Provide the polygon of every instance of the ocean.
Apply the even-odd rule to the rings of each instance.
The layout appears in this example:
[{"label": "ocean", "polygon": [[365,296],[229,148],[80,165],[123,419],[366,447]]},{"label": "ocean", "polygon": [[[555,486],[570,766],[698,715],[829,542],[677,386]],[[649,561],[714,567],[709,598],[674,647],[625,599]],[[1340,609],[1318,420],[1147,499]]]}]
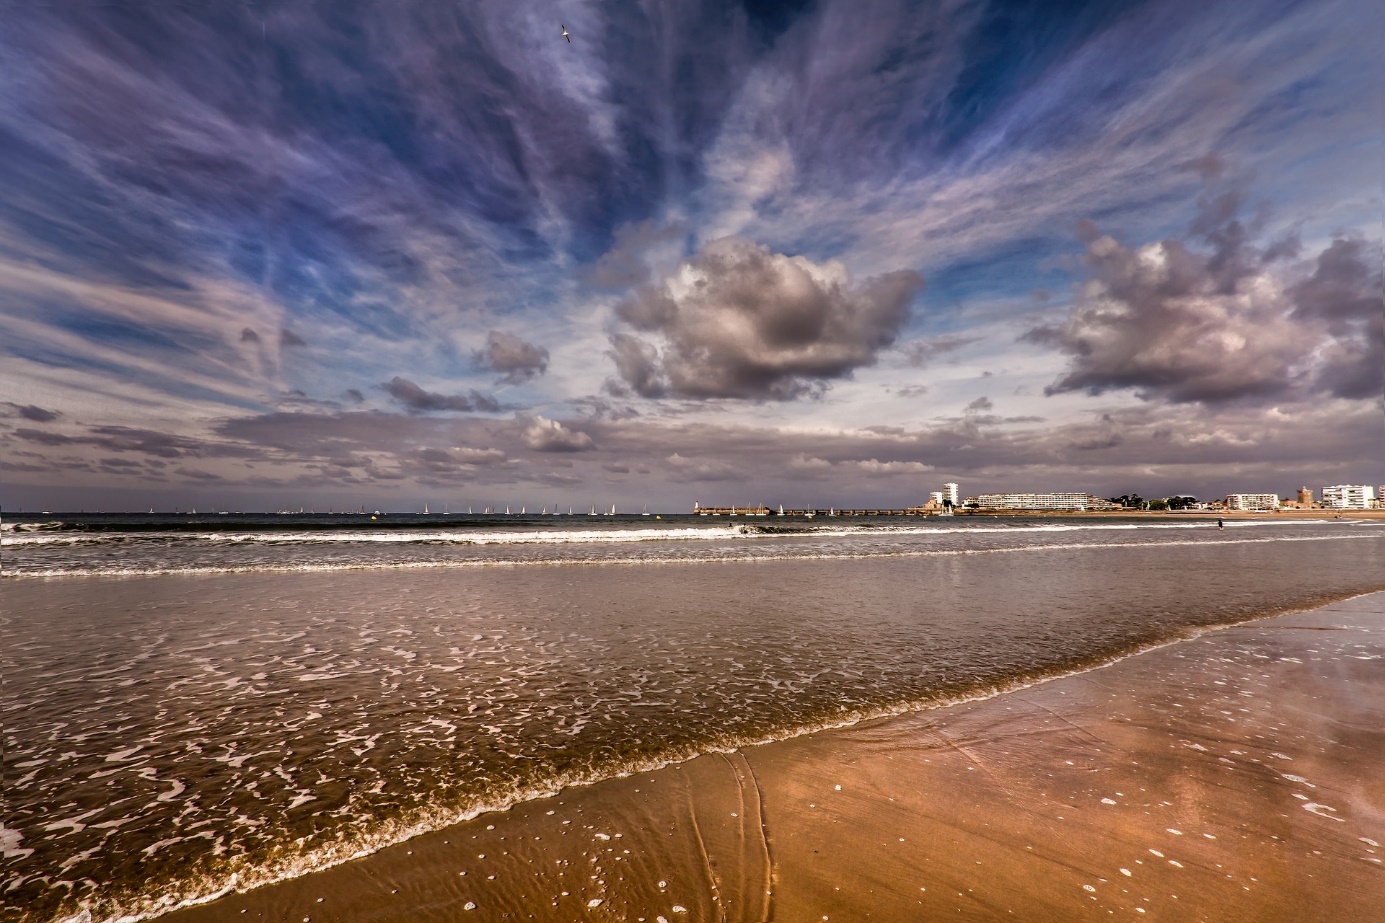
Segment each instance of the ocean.
[{"label": "ocean", "polygon": [[26,922],[149,917],[191,900],[311,872],[456,821],[582,784],[758,742],[997,692],[1098,665],[1208,628],[1385,588],[1385,522],[1231,520],[1223,530],[1205,519],[973,517],[914,519],[644,516],[91,515],[7,516],[0,532],[0,709],[5,740],[0,765],[0,919]]}]

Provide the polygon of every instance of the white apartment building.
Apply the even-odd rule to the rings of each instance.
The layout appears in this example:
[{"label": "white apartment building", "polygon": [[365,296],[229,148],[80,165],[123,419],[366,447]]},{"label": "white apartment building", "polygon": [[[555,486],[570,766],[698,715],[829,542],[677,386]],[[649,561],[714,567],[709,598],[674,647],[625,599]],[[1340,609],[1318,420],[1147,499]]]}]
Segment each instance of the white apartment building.
[{"label": "white apartment building", "polygon": [[1368,485],[1336,485],[1323,487],[1321,492],[1323,505],[1328,508],[1362,510],[1371,508],[1376,497],[1375,489]]},{"label": "white apartment building", "polygon": [[1226,505],[1229,510],[1254,511],[1278,510],[1279,506],[1279,498],[1277,494],[1261,494],[1239,493],[1226,496]]},{"label": "white apartment building", "polygon": [[1047,492],[1045,493],[1004,493],[982,494],[975,498],[980,507],[990,509],[1012,509],[1069,511],[1110,510],[1122,509],[1120,505],[1085,493],[1067,492]]},{"label": "white apartment building", "polygon": [[952,506],[959,506],[959,485],[954,482],[948,482],[944,484],[943,499]]},{"label": "white apartment building", "polygon": [[929,493],[929,503],[939,506],[942,506],[944,498],[943,492],[939,491],[935,491]]}]

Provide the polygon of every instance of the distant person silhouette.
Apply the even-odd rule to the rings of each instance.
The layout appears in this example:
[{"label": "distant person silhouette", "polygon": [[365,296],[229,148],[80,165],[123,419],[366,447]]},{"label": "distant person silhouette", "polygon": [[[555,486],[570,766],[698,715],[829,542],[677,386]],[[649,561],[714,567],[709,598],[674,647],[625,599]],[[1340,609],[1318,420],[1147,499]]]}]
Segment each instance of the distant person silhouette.
[{"label": "distant person silhouette", "polygon": [[1224,523],[1223,519],[1219,518],[1217,524],[1219,529],[1225,528],[1224,527]]}]

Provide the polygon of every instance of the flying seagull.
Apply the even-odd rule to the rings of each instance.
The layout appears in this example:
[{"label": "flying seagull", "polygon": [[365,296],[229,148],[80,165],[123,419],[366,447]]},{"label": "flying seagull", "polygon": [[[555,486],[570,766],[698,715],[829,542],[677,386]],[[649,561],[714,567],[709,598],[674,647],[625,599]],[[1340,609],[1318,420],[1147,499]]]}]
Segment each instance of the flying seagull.
[{"label": "flying seagull", "polygon": [[562,36],[566,39],[568,43],[571,43],[571,39],[570,34],[564,25],[560,24],[562,31]]}]

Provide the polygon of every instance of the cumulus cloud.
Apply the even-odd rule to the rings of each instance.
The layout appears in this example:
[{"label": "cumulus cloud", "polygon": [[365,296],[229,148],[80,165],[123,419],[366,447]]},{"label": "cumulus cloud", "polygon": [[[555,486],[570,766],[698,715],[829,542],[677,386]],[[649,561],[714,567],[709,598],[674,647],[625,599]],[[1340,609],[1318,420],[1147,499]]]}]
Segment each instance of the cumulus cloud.
[{"label": "cumulus cloud", "polygon": [[826,380],[848,376],[854,369],[874,363],[877,352],[893,343],[924,280],[914,271],[896,271],[853,284],[844,265],[835,259],[819,264],[802,257],[774,253],[766,247],[736,238],[721,238],[681,264],[658,284],[642,288],[616,308],[618,317],[640,333],[652,335],[663,347],[641,337],[619,332],[611,337],[613,359],[626,385],[646,397],[790,399],[822,389]]},{"label": "cumulus cloud", "polygon": [[256,331],[248,326],[242,329],[240,336],[240,341],[245,342],[259,342],[260,338]]},{"label": "cumulus cloud", "polygon": [[381,386],[389,395],[411,412],[450,411],[467,412],[471,411],[494,412],[500,410],[500,404],[495,399],[472,390],[469,395],[457,394],[449,395],[427,391],[412,381],[398,376]]},{"label": "cumulus cloud", "polygon": [[588,450],[594,447],[594,442],[588,434],[570,428],[559,421],[539,416],[533,416],[521,435],[524,444],[535,451],[546,452],[576,452]]},{"label": "cumulus cloud", "polygon": [[1347,398],[1380,397],[1385,384],[1385,337],[1381,333],[1385,311],[1377,271],[1368,266],[1364,241],[1339,237],[1318,255],[1307,277],[1293,282],[1295,268],[1270,266],[1277,244],[1258,249],[1235,214],[1238,199],[1220,196],[1207,199],[1192,232],[1205,243],[1200,247],[1169,239],[1131,249],[1109,236],[1096,236],[1088,243],[1085,259],[1090,275],[1068,317],[1062,324],[1030,330],[1023,339],[1054,346],[1072,358],[1068,371],[1046,389],[1047,393],[1132,389],[1142,398],[1178,403],[1300,398],[1319,392]]},{"label": "cumulus cloud", "polygon": [[[300,336],[288,328],[283,328],[280,332],[280,345],[284,347],[302,347],[307,345],[306,341]],[[243,330],[241,338],[245,339]]]},{"label": "cumulus cloud", "polygon": [[549,353],[547,349],[527,342],[513,334],[492,330],[488,335],[486,348],[476,353],[476,360],[482,367],[499,373],[503,382],[517,384],[542,374],[546,371],[549,360]]}]

